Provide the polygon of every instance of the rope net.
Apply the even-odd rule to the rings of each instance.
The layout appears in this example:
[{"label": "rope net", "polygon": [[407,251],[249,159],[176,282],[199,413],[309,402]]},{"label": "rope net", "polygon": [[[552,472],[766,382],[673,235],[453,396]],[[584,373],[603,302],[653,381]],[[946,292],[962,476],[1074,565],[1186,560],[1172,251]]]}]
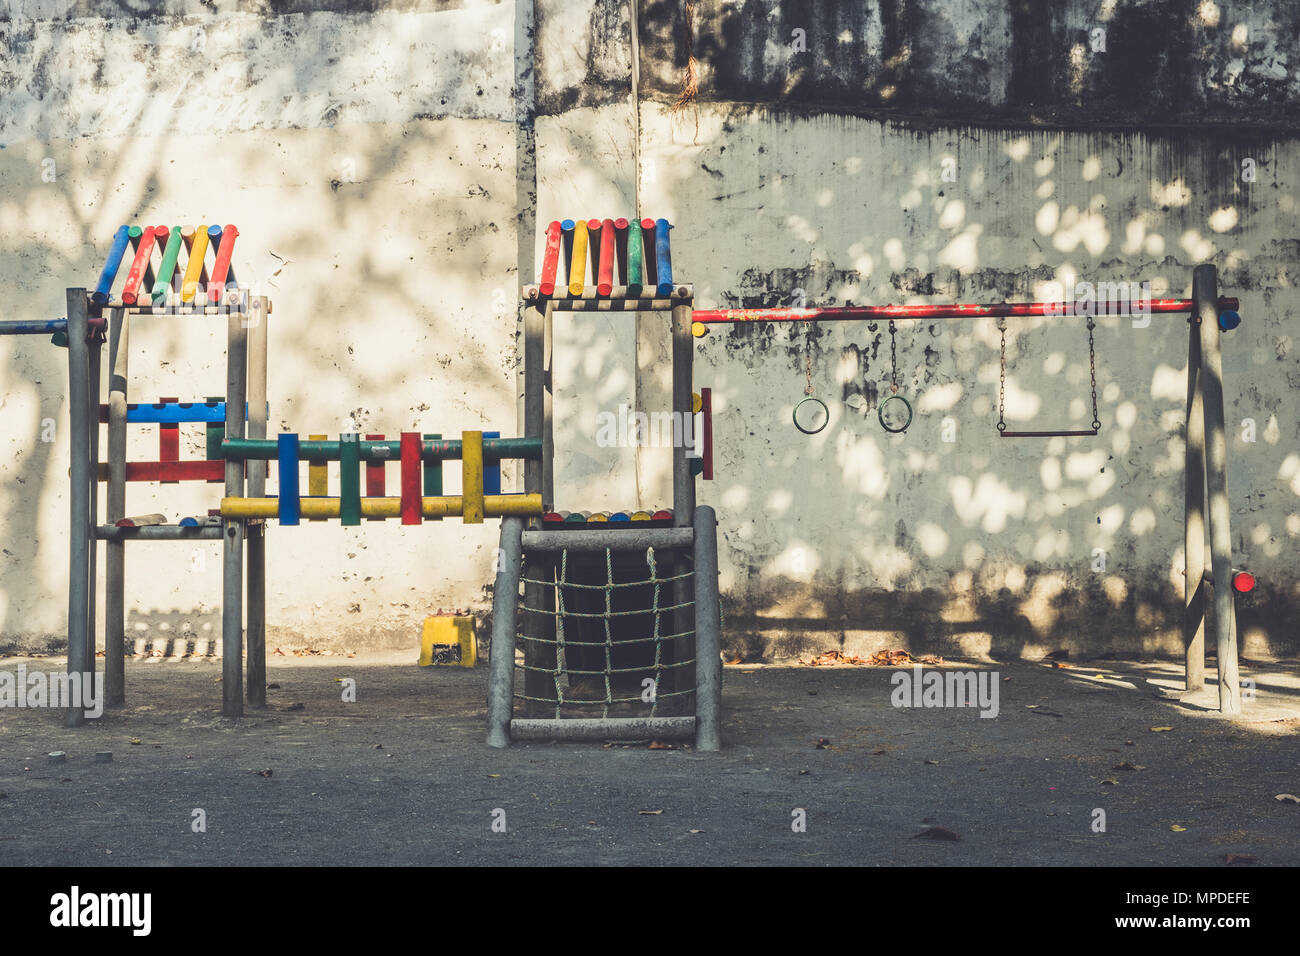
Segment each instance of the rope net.
[{"label": "rope net", "polygon": [[643,553],[574,547],[556,553],[525,555],[519,616],[520,626],[516,672],[525,678],[515,682],[515,698],[530,716],[553,718],[663,716],[693,713],[695,687],[693,566],[688,553],[656,551],[648,547]]}]

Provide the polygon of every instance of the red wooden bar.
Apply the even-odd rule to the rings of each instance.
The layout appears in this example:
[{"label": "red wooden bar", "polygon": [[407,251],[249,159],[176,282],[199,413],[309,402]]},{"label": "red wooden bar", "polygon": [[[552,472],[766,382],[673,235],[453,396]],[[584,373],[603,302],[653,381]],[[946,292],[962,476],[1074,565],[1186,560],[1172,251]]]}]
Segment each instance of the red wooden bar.
[{"label": "red wooden bar", "polygon": [[401,525],[419,525],[422,521],[421,440],[421,434],[413,432],[402,432],[400,437],[401,489]]},{"label": "red wooden bar", "polygon": [[591,274],[594,283],[598,281],[600,262],[600,254],[602,223],[600,219],[593,218],[587,221],[588,235],[588,245]]},{"label": "red wooden bar", "polygon": [[615,225],[612,219],[605,219],[601,225],[600,236],[599,268],[597,280],[597,291],[600,296],[608,295],[612,292],[615,248]]},{"label": "red wooden bar", "polygon": [[616,259],[618,267],[618,280],[620,285],[628,286],[628,220],[624,218],[614,219],[614,225],[616,241]]},{"label": "red wooden bar", "polygon": [[560,221],[553,221],[547,228],[547,239],[544,256],[540,289],[540,294],[545,297],[554,294],[561,242],[562,229]]},{"label": "red wooden bar", "polygon": [[713,480],[713,445],[711,395],[711,388],[702,387],[700,392],[702,409],[703,446],[702,453],[702,480]]},{"label": "red wooden bar", "polygon": [[[224,480],[225,464],[224,460],[186,460],[166,462],[125,462],[125,480],[129,482],[156,482],[177,483],[183,481],[203,481],[208,482]],[[108,469],[106,463],[101,463],[98,475],[100,481],[108,481]]]},{"label": "red wooden bar", "polygon": [[[644,218],[638,223],[642,231],[643,267],[643,285],[647,287],[653,287],[657,285],[657,264],[655,254],[655,220],[651,218]],[[632,226],[637,227],[635,221]]]},{"label": "red wooden bar", "polygon": [[[160,463],[175,462],[179,460],[179,423],[161,423],[159,427],[159,459]],[[158,400],[161,405],[179,402],[179,397],[163,397]],[[165,483],[175,483],[171,480],[160,479]]]},{"label": "red wooden bar", "polygon": [[[386,463],[382,460],[367,460],[365,464],[366,480],[366,496],[371,497],[386,497]],[[385,438],[384,434],[367,434],[365,437],[367,441],[381,441]],[[385,519],[372,517],[367,520],[376,521],[381,521]]]},{"label": "red wooden bar", "polygon": [[151,253],[155,237],[155,226],[144,227],[132,266],[128,273],[125,285],[121,297],[122,302],[127,305],[134,305],[138,298],[138,290],[142,281],[146,278],[145,273],[151,259]]},{"label": "red wooden bar", "polygon": [[210,302],[219,303],[224,292],[233,252],[233,247],[236,239],[239,234],[237,228],[233,225],[227,224],[221,231],[221,238],[208,288]]},{"label": "red wooden bar", "polygon": [[[693,322],[705,324],[741,323],[751,321],[799,322],[824,320],[829,321],[876,319],[956,319],[990,317],[1066,316],[1073,311],[1074,303],[1033,302],[981,304],[852,306],[847,307],[701,310],[693,312]],[[1130,309],[1108,311],[1108,303],[1099,303],[1093,314],[1099,316],[1125,316],[1139,314],[1188,314],[1194,310],[1194,302],[1190,299],[1154,299],[1139,313]],[[1218,299],[1219,311],[1235,311],[1240,307],[1238,298],[1222,297]]]}]

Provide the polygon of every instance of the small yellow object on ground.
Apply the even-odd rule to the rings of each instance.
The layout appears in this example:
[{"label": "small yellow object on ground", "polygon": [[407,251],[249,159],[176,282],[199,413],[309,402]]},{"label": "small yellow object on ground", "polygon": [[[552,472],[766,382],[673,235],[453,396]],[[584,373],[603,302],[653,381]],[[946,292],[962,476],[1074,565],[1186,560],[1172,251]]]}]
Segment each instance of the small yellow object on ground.
[{"label": "small yellow object on ground", "polygon": [[433,665],[471,667],[476,666],[475,618],[471,616],[435,615],[425,619],[422,633],[419,666],[429,666]]}]

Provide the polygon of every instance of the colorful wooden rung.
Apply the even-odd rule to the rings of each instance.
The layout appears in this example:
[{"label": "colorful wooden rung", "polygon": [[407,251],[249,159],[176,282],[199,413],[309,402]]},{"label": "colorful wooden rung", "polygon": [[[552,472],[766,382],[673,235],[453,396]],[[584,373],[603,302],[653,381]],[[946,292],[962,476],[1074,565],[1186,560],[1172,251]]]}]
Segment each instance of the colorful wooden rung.
[{"label": "colorful wooden rung", "polygon": [[130,226],[122,225],[116,230],[108,256],[92,295],[92,302],[98,305],[106,304],[110,299],[111,289],[130,240]]},{"label": "colorful wooden rung", "polygon": [[135,242],[135,257],[127,275],[126,282],[121,297],[123,303],[129,305],[135,304],[138,296],[138,290],[142,282],[148,286],[151,275],[151,254],[155,239],[155,227],[147,226],[142,229],[138,227],[131,227],[131,237]]},{"label": "colorful wooden rung", "polygon": [[574,236],[570,258],[569,293],[574,296],[582,296],[585,284],[584,274],[586,266],[588,239],[588,225],[586,221],[576,220],[574,228]]},{"label": "colorful wooden rung", "polygon": [[[282,526],[295,526],[300,523],[301,505],[299,494],[299,436],[291,433],[283,433],[277,436],[279,489],[276,516]],[[226,515],[223,499],[223,516]]]},{"label": "colorful wooden rung", "polygon": [[673,289],[673,280],[670,251],[669,234],[670,225],[667,220],[661,218],[655,222],[655,240],[657,279],[657,293],[662,296],[670,295]]},{"label": "colorful wooden rung", "polygon": [[[590,283],[600,297],[612,295],[616,281],[632,296],[642,296],[647,285],[658,296],[671,296],[674,286],[670,237],[671,224],[665,219],[590,218],[553,221],[547,226],[539,290],[541,296],[552,296],[559,287],[565,287],[569,296],[582,296],[588,287],[588,261],[590,265]],[[563,251],[563,269],[559,262]]]},{"label": "colorful wooden rung", "polygon": [[[226,411],[225,398],[209,398],[202,402],[190,402],[176,401],[148,403],[131,403],[127,405],[127,422],[132,424],[193,423],[224,423]],[[99,423],[108,423],[108,405],[99,404]],[[245,405],[245,420],[249,408]]]},{"label": "colorful wooden rung", "polygon": [[235,240],[239,234],[236,226],[227,224],[224,228],[213,224],[208,230],[210,242],[214,244],[217,250],[208,288],[208,296],[210,303],[219,303],[224,292],[231,269],[231,260]]},{"label": "colorful wooden rung", "polygon": [[540,286],[540,291],[543,296],[549,296],[554,293],[556,282],[556,275],[561,245],[562,226],[560,222],[554,221],[547,228],[547,238],[543,261],[542,276]]},{"label": "colorful wooden rung", "polygon": [[[121,225],[115,231],[109,252],[91,295],[92,302],[100,307],[113,301],[112,290],[126,257],[130,257],[119,299],[123,306],[164,305],[173,288],[179,292],[182,303],[219,303],[226,286],[236,281],[232,261],[234,245],[239,233],[235,225],[213,226]],[[214,262],[210,282],[206,259],[209,246],[213,249]],[[185,264],[181,265],[182,247],[185,251]],[[207,289],[203,295],[198,294],[201,285]]]},{"label": "colorful wooden rung", "polygon": [[186,244],[189,257],[183,278],[181,290],[181,302],[186,303],[193,302],[200,284],[206,280],[205,258],[210,237],[207,225],[199,225],[193,232]]}]

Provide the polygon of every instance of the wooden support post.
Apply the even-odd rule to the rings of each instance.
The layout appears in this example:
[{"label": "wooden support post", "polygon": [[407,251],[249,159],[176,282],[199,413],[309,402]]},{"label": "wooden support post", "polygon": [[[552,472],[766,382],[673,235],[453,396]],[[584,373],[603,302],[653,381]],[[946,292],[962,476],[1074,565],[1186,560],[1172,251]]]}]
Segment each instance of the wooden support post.
[{"label": "wooden support post", "polygon": [[1231,582],[1231,560],[1230,508],[1227,484],[1227,450],[1218,311],[1217,270],[1214,265],[1200,265],[1194,271],[1195,296],[1202,356],[1200,380],[1204,403],[1208,528],[1211,546],[1220,712],[1226,715],[1239,714],[1241,706],[1239,669],[1233,620],[1234,606]]},{"label": "wooden support post", "polygon": [[[1185,610],[1183,626],[1185,653],[1185,688],[1189,693],[1203,689],[1205,678],[1205,606],[1206,590],[1203,582],[1206,546],[1204,516],[1205,470],[1205,424],[1201,371],[1200,316],[1194,311],[1189,318],[1188,376],[1184,474],[1185,488]],[[1197,278],[1194,274],[1192,295],[1196,295]]]},{"label": "wooden support post", "polygon": [[[129,317],[124,309],[111,309],[109,329],[109,355],[110,377],[108,400],[108,424],[107,451],[109,476],[106,496],[107,522],[112,525],[126,517],[125,506],[129,341]],[[106,706],[116,706],[125,702],[124,670],[125,663],[125,541],[119,540],[106,542],[105,686]]]}]

